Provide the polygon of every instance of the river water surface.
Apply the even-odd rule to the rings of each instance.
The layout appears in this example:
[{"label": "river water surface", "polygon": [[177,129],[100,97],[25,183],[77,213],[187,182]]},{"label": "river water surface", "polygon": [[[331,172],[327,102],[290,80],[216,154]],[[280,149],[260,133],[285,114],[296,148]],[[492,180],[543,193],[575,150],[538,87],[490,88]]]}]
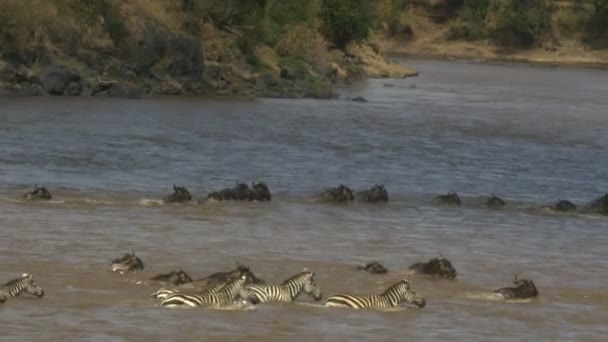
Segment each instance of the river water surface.
[{"label": "river water surface", "polygon": [[[137,100],[64,98],[0,99],[0,284],[28,271],[47,292],[43,299],[17,298],[0,305],[2,340],[296,340],[327,341],[380,340],[531,341],[605,341],[608,330],[608,218],[594,215],[559,214],[529,209],[563,197],[581,205],[608,190],[608,72],[603,70],[431,61],[407,61],[421,76],[403,80],[372,80],[340,90],[339,100],[294,100],[218,101],[182,98]],[[428,298],[425,309],[388,312],[325,309],[303,305],[265,305],[251,311],[175,310],[158,308],[150,296],[160,285],[140,280],[181,267],[197,278],[231,268],[239,261],[270,282],[279,282],[306,267],[313,270],[325,296],[335,292],[375,293],[404,276],[408,265],[442,254],[451,260],[459,273],[456,282],[411,276],[412,287]],[[273,193],[272,203],[221,203],[162,205],[156,200],[171,192],[173,183],[187,186],[197,199],[237,181],[266,181]],[[331,205],[314,202],[315,193],[341,182],[360,190],[376,183],[385,184],[392,199],[387,205]],[[541,296],[531,303],[517,304],[475,300],[469,295],[508,285],[514,274],[535,280]],[[109,261],[133,249],[147,265],[141,274],[122,276],[108,272]],[[49,202],[22,202],[19,197],[36,183],[48,186],[55,197]],[[433,195],[458,190],[465,204],[454,209],[431,204]],[[357,264],[379,260],[392,271],[387,275],[372,275],[352,270]],[[497,194],[509,202],[503,210],[489,210],[478,205],[480,195]],[[365,96],[369,103],[351,102],[348,97]]]}]

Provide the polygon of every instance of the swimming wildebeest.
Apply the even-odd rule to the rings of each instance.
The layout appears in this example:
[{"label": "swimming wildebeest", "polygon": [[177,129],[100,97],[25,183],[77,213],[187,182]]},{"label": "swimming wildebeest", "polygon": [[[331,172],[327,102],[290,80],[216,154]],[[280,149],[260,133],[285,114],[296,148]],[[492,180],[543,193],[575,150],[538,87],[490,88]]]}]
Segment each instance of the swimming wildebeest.
[{"label": "swimming wildebeest", "polygon": [[361,191],[356,193],[355,197],[358,201],[374,203],[379,202],[388,202],[388,193],[384,185],[374,185],[373,187],[367,190]]},{"label": "swimming wildebeest", "polygon": [[608,193],[607,193],[602,196],[595,199],[587,204],[582,208],[582,212],[589,213],[598,213],[604,215],[608,215]]},{"label": "swimming wildebeest", "polygon": [[257,183],[253,182],[250,190],[249,199],[251,202],[252,200],[259,201],[270,201],[271,199],[271,195],[270,191],[268,187],[265,183],[261,182]]},{"label": "swimming wildebeest", "polygon": [[230,200],[249,200],[252,196],[252,191],[246,183],[239,183],[237,180],[235,187],[231,188],[225,188],[217,192],[213,192],[208,195],[206,199],[211,199],[219,201]]},{"label": "swimming wildebeest", "polygon": [[197,280],[192,284],[204,289],[215,286],[219,284],[226,283],[237,279],[243,275],[246,275],[246,284],[267,284],[263,279],[259,278],[246,266],[237,263],[237,268],[233,270],[225,272],[220,272],[214,273],[208,276],[198,280]]},{"label": "swimming wildebeest", "polygon": [[418,262],[410,266],[409,265],[409,269],[414,271],[418,274],[427,275],[437,276],[445,278],[452,279],[456,278],[457,273],[452,264],[447,258],[441,256],[438,258],[433,258],[426,262]]},{"label": "swimming wildebeest", "polygon": [[495,207],[495,208],[504,206],[506,205],[505,201],[498,197],[494,195],[493,195],[486,199],[485,205],[488,207]]},{"label": "swimming wildebeest", "polygon": [[384,274],[388,273],[388,271],[383,265],[376,261],[369,263],[364,266],[357,266],[356,270],[361,270],[366,271],[373,274]]},{"label": "swimming wildebeest", "polygon": [[578,207],[573,203],[567,200],[564,200],[560,199],[556,202],[548,205],[543,206],[543,208],[561,212],[566,212],[575,211]]},{"label": "swimming wildebeest", "polygon": [[174,194],[168,195],[163,198],[163,202],[168,203],[184,203],[189,201],[193,199],[190,193],[186,187],[173,185]]},{"label": "swimming wildebeest", "polygon": [[453,192],[449,192],[449,193],[443,195],[439,195],[435,197],[433,201],[437,203],[446,204],[450,204],[459,205],[462,203],[458,194]]},{"label": "swimming wildebeest", "polygon": [[136,256],[134,252],[125,254],[122,258],[113,259],[111,266],[110,264],[110,269],[115,272],[118,272],[122,274],[126,272],[132,272],[136,271],[143,270],[144,266],[143,262],[140,258]]},{"label": "swimming wildebeest", "polygon": [[513,281],[514,287],[503,287],[492,292],[501,294],[503,298],[507,300],[512,299],[525,299],[534,298],[538,296],[538,291],[533,281],[525,279],[519,279],[518,280],[516,276]]},{"label": "swimming wildebeest", "polygon": [[48,200],[52,199],[52,196],[48,189],[44,186],[40,187],[36,184],[33,190],[24,194],[23,196],[25,200]]},{"label": "swimming wildebeest", "polygon": [[348,187],[341,184],[339,186],[332,188],[326,190],[322,192],[320,196],[322,201],[340,203],[349,202],[354,200],[353,191]]},{"label": "swimming wildebeest", "polygon": [[192,278],[184,271],[181,268],[177,271],[172,270],[170,273],[162,274],[158,275],[150,279],[157,281],[162,281],[170,283],[176,285],[180,285],[192,282]]}]

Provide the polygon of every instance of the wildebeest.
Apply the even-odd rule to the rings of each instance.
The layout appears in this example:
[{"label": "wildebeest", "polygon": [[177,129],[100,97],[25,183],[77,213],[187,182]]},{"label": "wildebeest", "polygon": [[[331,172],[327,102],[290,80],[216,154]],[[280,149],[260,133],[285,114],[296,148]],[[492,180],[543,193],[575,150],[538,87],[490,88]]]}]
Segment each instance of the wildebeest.
[{"label": "wildebeest", "polygon": [[246,280],[246,284],[264,284],[266,283],[263,279],[259,278],[246,266],[238,264],[237,268],[233,270],[225,272],[220,272],[214,273],[208,276],[195,281],[192,284],[199,288],[204,289],[215,286],[222,283],[226,283],[233,280],[238,279],[241,275],[245,274],[247,278]]},{"label": "wildebeest", "polygon": [[498,197],[494,195],[493,195],[488,198],[487,199],[485,205],[488,207],[495,207],[493,208],[501,207],[506,205],[505,201]]},{"label": "wildebeest", "polygon": [[369,263],[364,266],[357,266],[357,270],[361,270],[366,271],[373,274],[384,274],[388,273],[388,271],[383,265],[376,261]]},{"label": "wildebeest", "polygon": [[559,199],[557,202],[543,206],[543,208],[561,212],[566,212],[575,211],[578,207],[573,203],[567,200],[565,200]]},{"label": "wildebeest", "polygon": [[253,181],[250,191],[250,195],[249,200],[262,201],[270,201],[271,199],[271,195],[270,191],[268,187],[265,183],[261,182],[257,183]]},{"label": "wildebeest", "polygon": [[168,195],[163,198],[163,202],[168,203],[184,203],[189,201],[193,199],[190,193],[186,187],[173,185],[174,194]]},{"label": "wildebeest", "polygon": [[604,215],[608,215],[608,193],[605,194],[595,199],[587,204],[582,208],[582,212],[589,213],[598,213]]},{"label": "wildebeest", "polygon": [[388,202],[388,193],[384,185],[374,185],[373,187],[367,190],[361,191],[356,193],[355,197],[358,201],[374,203],[379,202]]},{"label": "wildebeest", "polygon": [[126,272],[133,272],[143,270],[144,266],[143,262],[140,258],[136,256],[134,252],[126,254],[122,257],[113,260],[110,266],[110,269],[115,272],[118,272],[122,274]]},{"label": "wildebeest", "polygon": [[534,298],[538,296],[538,291],[533,281],[525,279],[519,279],[518,280],[516,276],[513,281],[514,287],[503,287],[492,292],[501,294],[503,298],[507,300],[512,299],[525,299]]},{"label": "wildebeest", "polygon": [[150,279],[157,281],[162,281],[170,283],[176,285],[180,285],[192,282],[192,278],[184,271],[181,268],[177,271],[172,270],[170,273],[162,274],[158,275]]},{"label": "wildebeest", "polygon": [[33,190],[24,194],[23,197],[26,200],[48,200],[52,199],[52,196],[49,190],[44,186],[40,187],[36,184]]},{"label": "wildebeest", "polygon": [[449,192],[449,193],[443,195],[439,195],[435,197],[433,201],[437,203],[446,204],[450,204],[459,205],[462,203],[458,194],[453,192]]},{"label": "wildebeest", "polygon": [[[207,200],[212,199],[217,201],[234,200],[242,200],[240,201],[248,200],[252,200],[254,195],[254,191],[245,183],[239,183],[238,180],[233,188],[225,188],[219,191],[210,193],[207,197]],[[269,188],[263,183],[259,183],[266,187],[266,191]],[[262,186],[255,192],[262,190]],[[270,195],[268,190],[268,199]]]},{"label": "wildebeest", "polygon": [[456,278],[457,273],[452,264],[446,257],[440,256],[441,257],[431,259],[427,262],[418,262],[410,266],[408,268],[418,274],[427,275],[437,276],[445,278],[452,279]]},{"label": "wildebeest", "polygon": [[320,196],[322,201],[340,203],[349,202],[354,200],[353,192],[350,188],[342,184],[339,185],[339,186],[332,188],[326,190],[322,192]]}]

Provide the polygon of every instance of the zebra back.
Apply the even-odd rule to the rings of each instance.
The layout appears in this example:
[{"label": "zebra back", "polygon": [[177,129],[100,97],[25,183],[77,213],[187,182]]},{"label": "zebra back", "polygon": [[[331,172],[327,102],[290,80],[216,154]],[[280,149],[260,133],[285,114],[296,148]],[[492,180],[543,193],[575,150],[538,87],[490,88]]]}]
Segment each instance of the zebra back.
[{"label": "zebra back", "polygon": [[10,281],[1,286],[0,287],[0,297],[16,297],[20,295],[24,292],[36,296],[40,298],[44,296],[44,290],[36,284],[32,276],[24,272],[21,277]]},{"label": "zebra back", "polygon": [[315,300],[321,300],[321,291],[314,281],[313,277],[315,273],[307,270],[303,271],[285,280],[279,285],[247,285],[246,289],[248,292],[248,298],[251,303],[255,304],[274,301],[279,302],[292,302],[303,292],[305,292],[312,296]]},{"label": "zebra back", "polygon": [[230,282],[221,288],[213,288],[214,292],[208,291],[200,295],[183,293],[176,293],[166,296],[161,303],[162,306],[171,307],[186,307],[213,306],[211,305],[220,306],[230,304],[240,298],[245,296],[244,287],[247,277],[244,273],[240,278]]}]

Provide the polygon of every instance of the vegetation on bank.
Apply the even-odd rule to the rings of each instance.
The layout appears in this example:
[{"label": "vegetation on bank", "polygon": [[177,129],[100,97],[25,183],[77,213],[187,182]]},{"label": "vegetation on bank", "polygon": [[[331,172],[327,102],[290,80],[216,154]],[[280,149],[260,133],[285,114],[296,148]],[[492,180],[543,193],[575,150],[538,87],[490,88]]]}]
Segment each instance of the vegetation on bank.
[{"label": "vegetation on bank", "polygon": [[[383,35],[407,38],[423,36],[426,32],[416,32],[412,23],[419,11],[450,27],[445,38],[455,40],[483,40],[508,48],[529,48],[567,36],[579,39],[592,47],[605,47],[608,43],[608,0],[302,0],[1,0],[0,5],[0,84],[41,84],[49,93],[64,93],[71,86],[72,93],[103,92],[95,81],[101,78],[118,80],[126,86],[144,88],[151,92],[167,94],[214,92],[232,94],[246,93],[279,95],[293,90],[303,96],[328,95],[331,83],[350,80],[367,75],[378,76],[405,76],[411,73],[383,64],[377,39]],[[41,76],[50,65],[70,70],[68,74],[54,75],[54,85],[50,91]]]},{"label": "vegetation on bank", "polygon": [[[437,1],[402,0],[411,5],[425,3],[429,9],[443,8],[443,14],[436,17],[440,20],[446,21],[449,28],[446,38],[454,40],[487,40],[500,47],[524,49],[537,46],[547,42],[555,42],[561,39],[578,39],[592,48],[608,48],[608,0],[469,0]],[[429,4],[434,2],[434,7]]]}]

